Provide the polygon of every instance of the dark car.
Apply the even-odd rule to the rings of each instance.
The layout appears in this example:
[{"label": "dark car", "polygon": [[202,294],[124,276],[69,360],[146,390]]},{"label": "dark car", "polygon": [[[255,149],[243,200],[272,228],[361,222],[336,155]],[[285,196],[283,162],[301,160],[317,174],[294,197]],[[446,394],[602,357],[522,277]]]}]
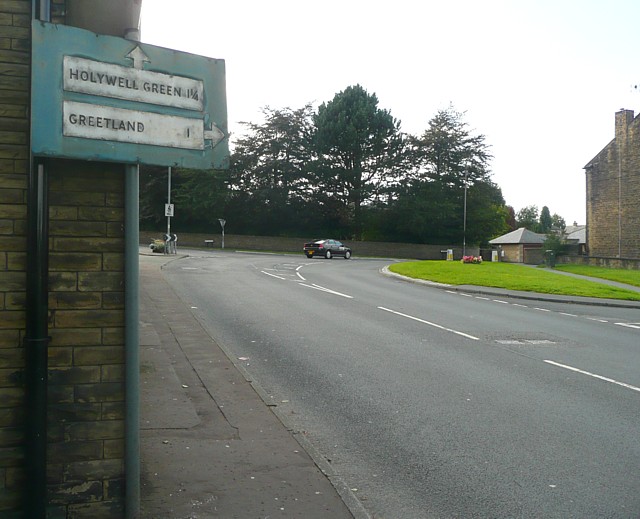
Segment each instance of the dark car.
[{"label": "dark car", "polygon": [[318,239],[304,244],[304,252],[308,258],[312,258],[315,256],[322,256],[328,259],[332,258],[334,256],[342,256],[346,259],[351,259],[352,251],[350,247],[346,246],[338,240],[330,239]]}]

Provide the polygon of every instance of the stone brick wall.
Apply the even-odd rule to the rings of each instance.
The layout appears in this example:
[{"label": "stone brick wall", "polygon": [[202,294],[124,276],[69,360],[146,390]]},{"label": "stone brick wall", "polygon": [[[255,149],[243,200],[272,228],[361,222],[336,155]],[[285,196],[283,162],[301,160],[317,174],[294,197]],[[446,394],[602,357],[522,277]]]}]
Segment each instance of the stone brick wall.
[{"label": "stone brick wall", "polygon": [[640,117],[634,117],[632,110],[623,110],[615,114],[615,137],[586,167],[587,221],[587,246],[589,256],[616,258],[640,259],[640,174]]},{"label": "stone brick wall", "polygon": [[[448,245],[436,245],[378,242],[353,242],[344,240],[346,244],[352,248],[355,256],[366,256],[415,259],[445,259],[445,249],[453,248],[455,258],[459,260],[462,256],[462,248]],[[235,249],[290,252],[302,254],[304,242],[314,238],[310,237],[303,238],[258,236],[225,234],[225,248],[231,250]],[[176,231],[178,235],[178,247],[205,247],[204,240],[214,239],[213,248],[221,248],[221,234],[183,233]],[[163,232],[148,232],[140,232],[140,242],[141,246],[147,246],[155,239],[163,238]],[[467,255],[479,255],[479,247],[466,247]]]},{"label": "stone brick wall", "polygon": [[30,34],[31,0],[0,0],[0,517],[11,517],[22,508],[22,489],[25,483],[24,458],[24,446],[25,396],[22,380],[25,358],[22,342],[25,328],[26,252],[27,179],[29,164],[29,132]]},{"label": "stone brick wall", "polygon": [[72,161],[53,161],[49,167],[50,241],[49,264],[49,329],[51,340],[49,347],[48,472],[49,503],[60,516],[87,517],[120,517],[123,510],[124,476],[124,260],[123,216],[124,206],[124,172],[122,166]]},{"label": "stone brick wall", "polygon": [[[120,165],[57,160],[46,164],[49,187],[49,315],[47,469],[48,517],[122,517],[124,503],[124,272],[123,208],[124,172]],[[25,418],[28,412],[25,400],[25,347],[23,343],[26,324],[27,197],[29,164],[30,46],[31,0],[0,0],[0,518],[21,518],[29,486],[25,469]],[[63,1],[55,0],[53,12],[64,13]]]}]

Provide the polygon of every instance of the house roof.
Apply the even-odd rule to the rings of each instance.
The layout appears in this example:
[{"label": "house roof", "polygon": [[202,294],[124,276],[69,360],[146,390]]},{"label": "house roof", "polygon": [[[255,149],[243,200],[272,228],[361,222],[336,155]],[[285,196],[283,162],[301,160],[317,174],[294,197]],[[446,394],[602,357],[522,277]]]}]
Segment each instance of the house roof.
[{"label": "house roof", "polygon": [[568,241],[573,241],[582,244],[586,243],[586,226],[582,226],[574,231],[567,234],[565,239]]},{"label": "house roof", "polygon": [[543,234],[538,234],[523,227],[489,241],[490,244],[494,245],[517,244],[543,244],[547,237]]}]

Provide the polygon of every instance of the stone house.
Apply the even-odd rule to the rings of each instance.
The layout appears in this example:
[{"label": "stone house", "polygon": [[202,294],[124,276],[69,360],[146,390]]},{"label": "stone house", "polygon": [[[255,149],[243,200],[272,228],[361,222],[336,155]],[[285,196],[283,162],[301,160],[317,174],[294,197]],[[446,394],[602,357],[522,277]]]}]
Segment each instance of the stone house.
[{"label": "stone house", "polygon": [[546,239],[546,235],[535,233],[523,227],[489,241],[491,246],[498,249],[499,260],[507,262],[533,264],[541,264],[544,260],[544,255],[543,244]]},{"label": "stone house", "polygon": [[622,109],[615,114],[615,137],[599,153],[584,166],[586,177],[586,190],[587,226],[586,239],[587,253],[592,258],[615,258],[636,260],[640,259],[640,175],[640,117],[635,117],[632,110]]}]

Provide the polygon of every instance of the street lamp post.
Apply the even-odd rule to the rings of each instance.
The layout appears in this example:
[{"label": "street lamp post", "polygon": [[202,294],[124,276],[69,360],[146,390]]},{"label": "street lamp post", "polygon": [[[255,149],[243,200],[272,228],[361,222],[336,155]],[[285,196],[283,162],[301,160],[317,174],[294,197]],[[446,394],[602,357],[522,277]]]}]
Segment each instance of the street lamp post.
[{"label": "street lamp post", "polygon": [[466,256],[466,232],[467,210],[467,176],[469,172],[465,171],[464,182],[464,198],[463,221],[463,257]]}]

